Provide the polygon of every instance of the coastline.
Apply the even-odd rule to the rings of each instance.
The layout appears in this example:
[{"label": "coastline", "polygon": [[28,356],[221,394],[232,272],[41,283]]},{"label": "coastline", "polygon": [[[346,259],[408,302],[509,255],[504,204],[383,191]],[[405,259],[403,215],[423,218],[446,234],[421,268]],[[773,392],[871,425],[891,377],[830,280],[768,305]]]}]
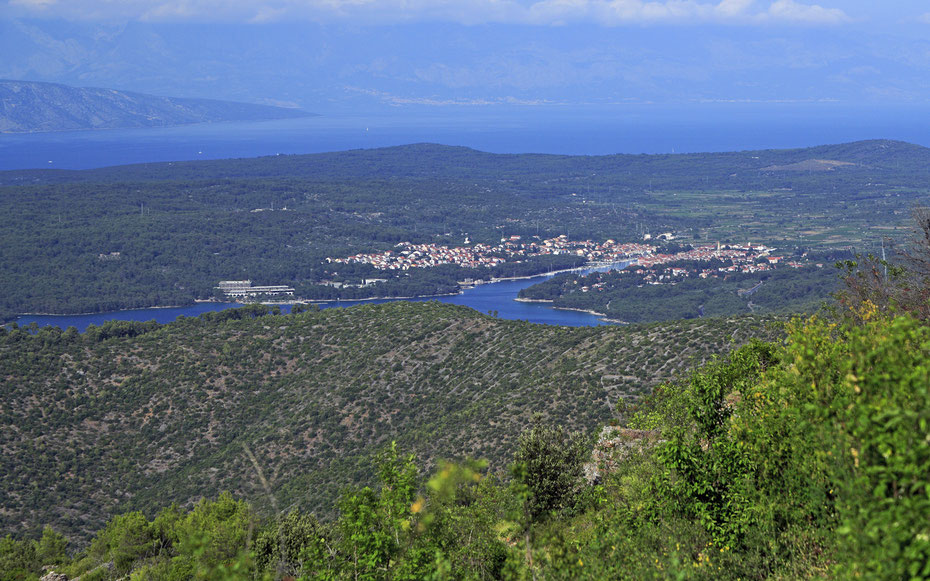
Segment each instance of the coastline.
[{"label": "coastline", "polygon": [[[612,322],[625,323],[624,321],[609,319],[607,315],[603,313],[590,309],[586,309],[557,306],[553,306],[552,308],[560,310],[580,312],[590,314]],[[554,300],[548,299],[528,299],[519,297],[513,300],[518,302],[531,303],[546,303],[550,304],[554,303]]]},{"label": "coastline", "polygon": [[[493,277],[488,280],[480,279],[469,283],[462,281],[457,281],[461,288],[458,292],[407,296],[379,296],[359,298],[313,299],[298,299],[268,302],[262,301],[262,304],[276,305],[289,304],[318,304],[344,302],[356,302],[380,300],[404,300],[425,299],[461,295],[464,291],[481,285],[532,279],[540,277],[547,277],[564,273],[614,266],[624,268],[636,260],[632,259],[618,262],[590,263],[581,266],[523,276],[507,277]],[[195,299],[195,302],[220,302],[213,299]],[[531,300],[517,298],[516,301],[531,302]],[[240,303],[244,305],[251,303]]]},{"label": "coastline", "polygon": [[[553,306],[552,308],[561,310],[581,312],[597,316],[606,319],[607,315],[591,309],[586,309],[558,306]],[[551,299],[530,299],[518,297],[513,300],[518,302],[531,303],[546,303],[551,304],[555,301]]]},{"label": "coastline", "polygon": [[[590,309],[586,309],[556,306],[550,307],[558,310],[579,312],[589,314],[597,317],[606,322],[622,325],[628,325],[629,322],[611,318],[606,314]],[[603,263],[599,264],[593,263],[580,268],[567,269],[559,272],[565,272],[582,270],[617,265],[621,265],[620,270],[636,262],[636,258],[627,261]],[[518,297],[513,300],[518,302],[531,303],[541,303],[554,304],[554,299],[531,299]]]},{"label": "coastline", "polygon": [[[87,316],[98,315],[113,312],[118,312],[140,310],[163,309],[183,308],[193,306],[192,305],[163,305],[157,306],[135,307],[123,309],[116,311],[104,311],[73,313],[52,313],[34,312],[18,313],[14,316],[18,318],[26,316],[45,316],[60,317]],[[195,299],[193,303],[208,302],[220,302],[213,300],[199,300]],[[15,322],[15,318],[8,322]]]},{"label": "coastline", "polygon": [[524,276],[492,278],[487,282],[481,284],[487,284],[497,282],[525,280],[545,276],[547,277],[569,272],[573,272],[613,266],[618,266],[619,269],[622,269],[636,261],[636,259],[632,259],[616,262],[599,262],[587,263],[581,266],[551,271]]},{"label": "coastline", "polygon": [[[552,276],[559,274],[613,266],[624,268],[636,260],[599,263],[589,263],[582,266],[524,276],[508,277],[496,277],[489,280],[480,280],[469,283],[459,282],[461,289],[457,292],[426,295],[404,296],[382,296],[358,298],[318,299],[298,299],[264,302],[260,304],[277,305],[351,303],[361,303],[367,301],[383,301],[427,299],[462,295],[464,291],[481,285],[503,282],[519,281]],[[39,312],[17,313],[14,318],[1,324],[8,324],[14,322],[20,317],[33,316],[66,317],[100,315],[109,313],[139,310],[184,308],[194,305],[206,303],[225,303],[245,306],[252,303],[240,303],[236,301],[222,301],[215,298],[193,299],[192,304],[174,305],[164,305],[144,307],[134,307],[113,311],[74,313],[43,313]],[[556,309],[584,312],[600,317],[605,321],[623,323],[610,319],[600,313],[578,309],[555,307]],[[535,302],[544,303],[550,303],[554,301],[539,299],[527,299],[516,297],[514,301],[529,303]]]},{"label": "coastline", "polygon": [[[609,316],[603,313],[589,309],[574,308],[568,307],[554,306],[550,308],[559,310],[568,311],[580,312],[599,317],[602,320],[608,322],[625,325],[630,323],[625,321],[609,318]],[[548,299],[530,299],[517,297],[514,300],[518,302],[531,303],[546,303],[550,304],[554,303],[554,300]]]},{"label": "coastline", "polygon": [[453,296],[461,295],[462,291],[454,293],[446,293],[426,295],[404,296],[383,296],[359,298],[325,299],[307,299],[291,301],[277,302],[264,302],[261,304],[317,304],[343,302],[356,302],[380,300],[403,300],[424,299],[440,297]]},{"label": "coastline", "polygon": [[[0,131],[0,135],[22,136],[31,135],[46,135],[53,134],[103,132],[116,130],[153,129],[181,128],[199,125],[212,125],[226,123],[258,123],[272,121],[282,121],[312,117],[320,117],[324,114],[308,112],[295,108],[276,106],[271,106],[290,111],[298,112],[301,114],[271,117],[263,117],[251,119],[239,119],[231,118],[182,122],[159,125],[145,125],[141,126],[129,125],[118,125],[110,127],[84,127],[40,130]],[[41,168],[20,168],[27,170],[43,169]],[[152,162],[156,163],[169,163],[167,162]],[[266,154],[267,157],[275,154]]]},{"label": "coastline", "polygon": [[626,325],[629,324],[628,322],[616,319],[609,318],[606,314],[598,312],[593,310],[587,309],[574,308],[566,307],[559,307],[557,306],[552,308],[560,310],[580,312],[590,314],[596,316],[605,321],[611,322],[613,323]]},{"label": "coastline", "polygon": [[[405,296],[385,296],[345,299],[298,299],[279,301],[259,301],[258,304],[273,305],[292,305],[301,304],[305,305],[334,303],[341,302],[357,302],[381,300],[408,300],[424,298],[424,299],[449,296],[456,296],[463,293],[462,292],[427,295]],[[140,310],[184,308],[193,305],[159,305],[161,306],[136,307],[111,311],[72,313],[47,313],[37,312],[17,313],[14,318],[6,323],[15,322],[19,317],[34,316],[68,317],[102,315],[104,314]],[[203,304],[207,303],[236,305],[235,308],[257,303],[231,301],[221,301],[214,299],[194,299],[194,304]]]}]

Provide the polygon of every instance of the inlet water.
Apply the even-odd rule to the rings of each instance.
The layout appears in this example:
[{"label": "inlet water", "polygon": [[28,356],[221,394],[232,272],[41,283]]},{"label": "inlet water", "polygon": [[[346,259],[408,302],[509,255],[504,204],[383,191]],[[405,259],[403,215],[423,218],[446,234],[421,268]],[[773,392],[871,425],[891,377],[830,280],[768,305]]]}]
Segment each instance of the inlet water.
[{"label": "inlet water", "polygon": [[[519,291],[552,276],[547,274],[520,280],[508,280],[483,284],[464,290],[462,294],[452,296],[405,299],[382,299],[355,301],[334,301],[319,303],[320,308],[342,308],[368,304],[377,304],[402,300],[419,302],[433,300],[445,303],[467,306],[483,313],[494,312],[497,317],[513,320],[524,320],[534,323],[567,326],[594,326],[612,323],[589,313],[557,309],[551,307],[544,303],[528,303],[516,301]],[[15,320],[21,327],[35,322],[40,326],[55,326],[64,329],[72,325],[82,332],[90,325],[100,325],[110,320],[145,321],[154,320],[160,323],[169,323],[181,316],[194,317],[206,312],[223,310],[243,305],[235,303],[218,303],[210,302],[185,307],[137,309],[85,315],[24,315]],[[619,265],[611,267],[601,267],[582,270],[581,274],[623,266]],[[289,312],[289,306],[282,304],[282,311]]]}]

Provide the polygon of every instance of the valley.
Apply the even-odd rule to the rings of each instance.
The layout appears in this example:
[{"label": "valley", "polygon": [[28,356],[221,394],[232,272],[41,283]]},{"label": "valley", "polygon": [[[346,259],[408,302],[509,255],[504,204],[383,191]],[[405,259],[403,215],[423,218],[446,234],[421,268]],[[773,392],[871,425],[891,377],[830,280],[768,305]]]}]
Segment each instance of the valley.
[{"label": "valley", "polygon": [[[0,259],[0,317],[6,320],[25,312],[69,314],[191,303],[213,297],[219,280],[251,280],[257,285],[284,285],[294,288],[296,297],[315,300],[442,295],[459,292],[462,281],[532,275],[584,265],[588,259],[573,252],[524,257],[499,254],[488,266],[438,262],[427,268],[384,270],[365,260],[338,262],[349,257],[382,255],[400,246],[447,248],[463,247],[465,240],[491,248],[518,235],[522,243],[564,237],[580,244],[642,244],[647,234],[673,233],[675,246],[764,244],[784,254],[824,251],[868,252],[878,247],[884,237],[906,237],[910,208],[926,194],[930,149],[898,142],[871,141],[803,149],[711,154],[612,156],[503,155],[429,144],[315,155],[137,165],[79,171],[25,170],[0,173],[0,208],[10,219],[0,224],[0,237],[7,251]],[[819,172],[799,172],[789,168],[807,158],[843,161]]]}]

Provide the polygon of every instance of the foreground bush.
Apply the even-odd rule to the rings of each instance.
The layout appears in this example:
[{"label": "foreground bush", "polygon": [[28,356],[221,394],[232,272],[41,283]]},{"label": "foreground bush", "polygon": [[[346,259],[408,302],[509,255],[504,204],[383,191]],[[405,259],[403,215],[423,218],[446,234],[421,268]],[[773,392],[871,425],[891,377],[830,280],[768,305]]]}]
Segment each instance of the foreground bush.
[{"label": "foreground bush", "polygon": [[866,303],[844,324],[815,318],[791,322],[783,344],[753,342],[676,384],[663,386],[628,424],[655,436],[624,448],[623,459],[596,485],[583,484],[580,465],[588,455],[582,436],[537,423],[521,437],[509,481],[492,476],[482,463],[441,464],[432,479],[422,482],[412,456],[402,456],[393,445],[377,459],[379,485],[346,490],[335,521],[327,524],[297,512],[261,523],[248,504],[225,495],[185,511],[171,506],[150,521],[138,511],[114,517],[84,553],[65,565],[64,539],[49,529],[39,541],[0,540],[0,579],[34,579],[47,563],[83,579],[433,579],[628,578],[736,579],[831,578],[920,579],[930,574],[930,326],[908,316],[890,317]]}]

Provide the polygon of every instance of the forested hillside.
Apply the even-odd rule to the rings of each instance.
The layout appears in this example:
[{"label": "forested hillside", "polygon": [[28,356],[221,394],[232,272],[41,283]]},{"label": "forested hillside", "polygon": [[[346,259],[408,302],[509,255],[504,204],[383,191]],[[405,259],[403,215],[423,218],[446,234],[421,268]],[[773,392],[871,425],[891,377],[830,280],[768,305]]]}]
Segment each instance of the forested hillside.
[{"label": "forested hillside", "polygon": [[21,534],[49,524],[79,541],[98,529],[110,514],[130,509],[153,510],[174,501],[184,504],[228,489],[266,509],[266,497],[247,454],[257,456],[280,502],[329,514],[339,489],[373,478],[372,455],[392,440],[420,457],[423,469],[432,470],[438,458],[487,458],[495,471],[505,469],[517,438],[538,412],[547,424],[562,424],[589,434],[614,417],[618,400],[634,403],[659,383],[755,337],[770,336],[778,330],[760,319],[710,320],[639,327],[562,328],[495,319],[466,308],[430,303],[399,303],[343,309],[314,310],[281,317],[263,306],[213,313],[163,326],[147,323],[113,322],[82,334],[50,328],[4,332],[0,338],[0,372],[3,407],[0,413],[0,477],[5,482],[0,499],[0,527]]},{"label": "forested hillside", "polygon": [[[109,519],[86,549],[69,555],[68,540],[50,526],[32,538],[0,539],[0,569],[8,578],[37,580],[44,564],[70,578],[93,579],[390,579],[463,578],[486,579],[799,579],[923,579],[930,576],[930,506],[927,473],[930,462],[930,328],[922,318],[926,304],[902,303],[915,289],[908,287],[877,304],[858,291],[867,286],[854,286],[831,319],[794,320],[787,328],[787,338],[773,343],[754,341],[690,375],[662,386],[636,410],[619,404],[618,427],[605,429],[593,449],[585,435],[547,425],[552,420],[522,418],[520,436],[512,441],[509,470],[504,475],[480,461],[440,462],[421,477],[417,469],[433,463],[405,452],[424,446],[415,438],[404,445],[382,441],[377,459],[357,462],[364,485],[343,490],[333,520],[296,509],[302,496],[312,495],[318,482],[298,478],[298,490],[272,489],[288,471],[282,469],[295,444],[313,445],[295,433],[278,440],[273,431],[238,451],[232,441],[223,467],[191,466],[182,479],[213,489],[208,479],[236,470],[236,456],[252,462],[251,489],[263,491],[264,499],[248,504],[249,487],[184,506],[166,505],[177,491],[167,487],[145,512],[127,512]],[[270,315],[221,323],[224,332],[321,326],[318,312],[286,320]],[[572,380],[587,377],[549,368],[560,380],[532,407],[552,409],[543,402],[572,401],[575,393],[593,394]],[[51,494],[3,512],[54,521],[34,508],[56,503],[72,514],[76,507]],[[474,316],[433,318],[438,327],[459,326],[521,329],[516,325]],[[470,423],[470,442],[486,442],[492,424],[451,414],[444,424]],[[210,324],[190,321],[133,337],[137,344]],[[510,388],[490,416],[507,418],[521,390]],[[57,454],[41,439],[32,474],[56,469],[43,463]],[[264,347],[264,358],[274,374],[286,333]],[[93,473],[92,465],[58,467],[58,479]],[[542,328],[557,352],[569,346],[564,331]],[[209,432],[218,425],[200,416],[185,427],[189,433]],[[98,351],[91,343],[71,338],[68,355]],[[56,350],[47,332],[28,339],[17,331],[3,339],[44,342]],[[596,331],[586,330],[569,352],[579,356]],[[114,489],[130,497],[136,480],[124,476]],[[312,461],[302,474],[325,471],[331,479],[334,463],[314,466]],[[88,335],[105,349],[127,340]],[[425,413],[409,401],[429,395],[415,389],[402,407]],[[431,436],[427,449],[439,449],[447,431]],[[30,370],[55,367],[30,354]],[[671,332],[670,327],[637,330],[641,345],[649,331]],[[113,426],[113,415],[93,423],[97,429]],[[579,426],[577,410],[558,419]],[[129,459],[136,449],[124,443],[117,452]],[[571,368],[563,353],[545,358]],[[600,474],[585,479],[591,460]],[[29,499],[17,485],[9,496]],[[143,426],[158,417],[142,411]],[[211,431],[218,444],[225,441],[221,431]],[[358,427],[358,415],[341,424]],[[422,416],[416,424],[429,425],[433,418]],[[521,349],[535,345],[522,335]],[[407,357],[404,369],[420,367]],[[82,359],[87,370],[94,370],[93,360]],[[330,331],[324,344],[338,344]],[[106,455],[90,459],[107,466]],[[420,341],[431,341],[428,326]],[[45,481],[32,486],[48,491]],[[134,357],[148,349],[130,349]],[[173,453],[184,455],[183,443]]]},{"label": "forested hillside", "polygon": [[[643,234],[673,233],[681,243],[763,242],[789,253],[812,248],[873,248],[883,236],[897,236],[930,180],[930,149],[898,142],[874,141],[805,149],[706,154],[585,156],[495,155],[462,148],[423,145],[311,155],[235,160],[149,164],[83,171],[21,171],[0,173],[0,246],[0,320],[25,312],[75,313],[161,305],[181,305],[212,296],[218,280],[252,279],[257,284],[289,284],[306,298],[425,295],[457,291],[459,280],[547,271],[554,265],[540,261],[508,262],[494,269],[452,267],[387,271],[363,264],[335,265],[325,259],[392,250],[400,242],[441,244],[496,243],[504,236],[551,237],[564,234],[574,240],[642,241]],[[365,288],[325,286],[321,283],[358,283],[367,278],[386,278],[386,283]],[[561,256],[555,267],[571,266],[571,257]]]}]

